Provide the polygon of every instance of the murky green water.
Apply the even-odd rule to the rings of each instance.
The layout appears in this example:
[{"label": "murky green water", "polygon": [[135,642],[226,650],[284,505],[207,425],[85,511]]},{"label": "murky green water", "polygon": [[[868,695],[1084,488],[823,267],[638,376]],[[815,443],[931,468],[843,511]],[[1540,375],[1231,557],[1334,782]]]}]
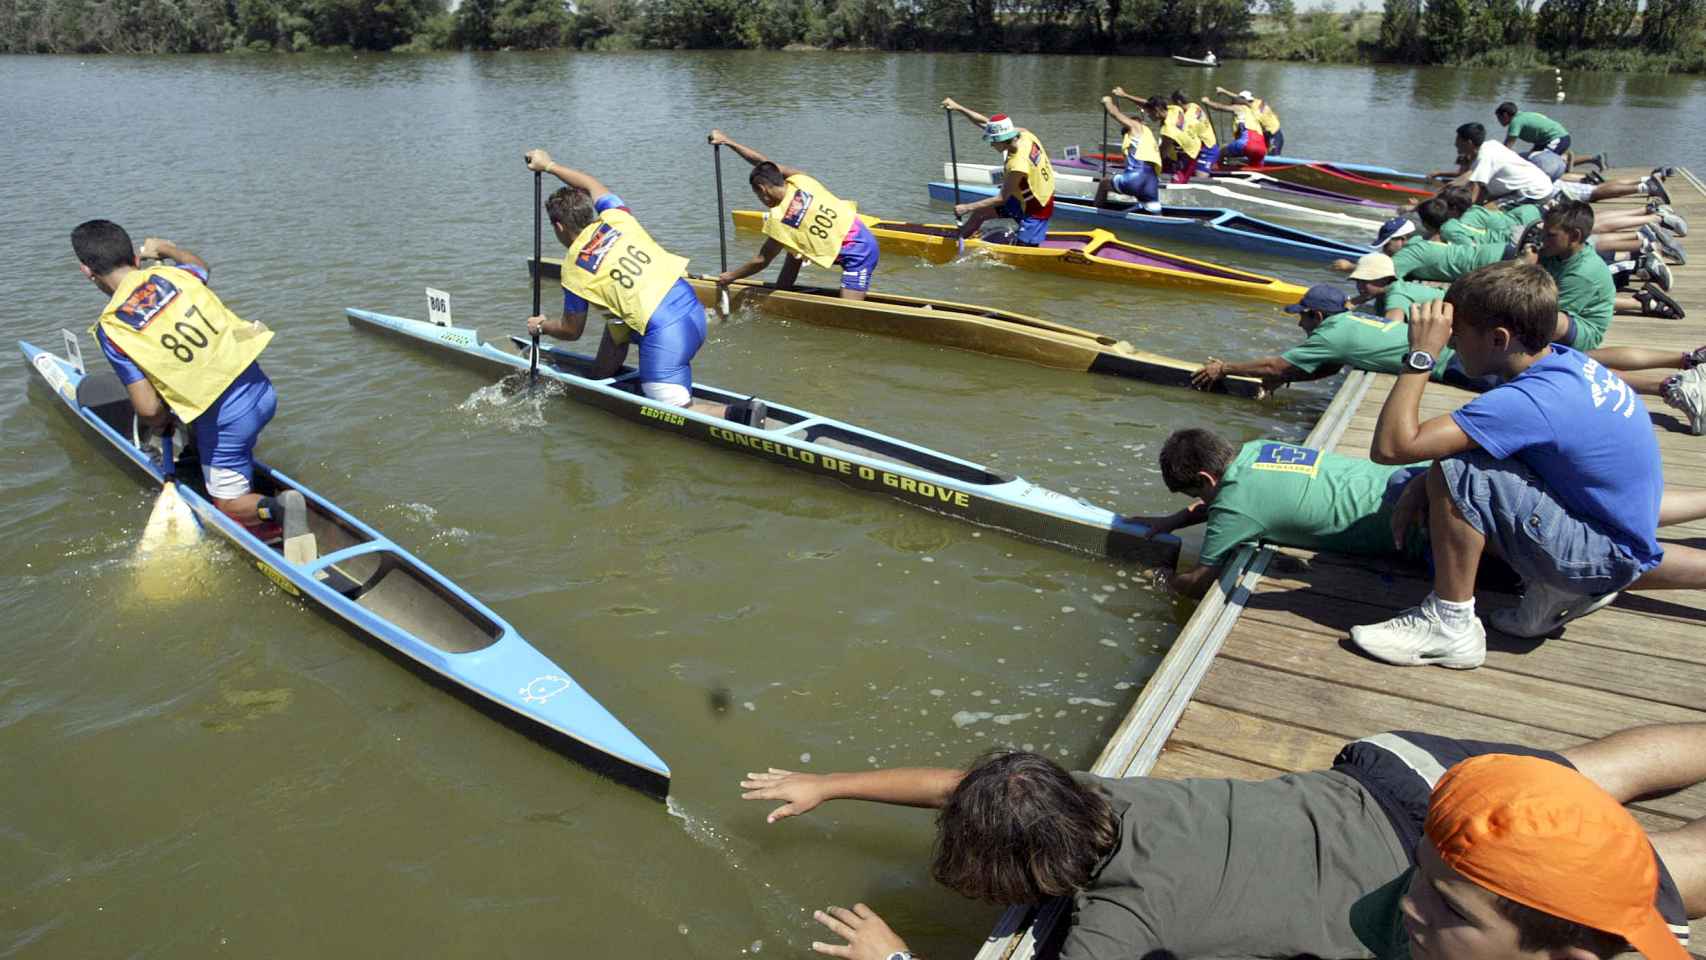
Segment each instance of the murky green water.
[{"label": "murky green water", "polygon": [[[1095,99],[1105,88],[1256,87],[1284,113],[1290,153],[1433,168],[1449,160],[1450,127],[1508,97],[1551,95],[1551,75],[1233,65],[1208,74],[1110,58],[662,53],[259,59],[0,59],[6,291],[0,334],[56,346],[59,327],[85,328],[103,300],[77,273],[66,235],[92,215],[178,240],[207,257],[226,303],[279,331],[264,361],[282,399],[261,454],[387,532],[500,612],[597,695],[675,768],[670,809],[600,780],[478,714],[286,597],[224,547],[176,564],[135,564],[131,552],[152,500],[11,364],[0,383],[0,608],[6,624],[1,673],[0,952],[33,956],[550,955],[735,956],[757,950],[798,955],[817,934],[810,908],[865,899],[931,957],[968,956],[994,914],[928,882],[929,817],[850,804],[770,827],[735,787],[746,769],[957,763],[994,744],[1030,745],[1075,766],[1089,763],[1178,628],[1175,610],[1132,571],[1011,539],[645,430],[568,402],[501,401],[482,378],[349,330],[341,309],[353,305],[420,316],[426,284],[451,291],[458,320],[492,335],[521,328],[532,189],[520,152],[538,144],[614,186],[661,241],[709,271],[718,254],[707,132],[714,125],[819,177],[875,215],[944,220],[923,192],[947,155],[939,97],[1014,114],[1055,147],[1100,136]],[[1201,423],[1238,437],[1300,437],[1326,402],[1330,383],[1260,405],[1077,375],[830,330],[741,316],[713,329],[695,374],[970,457],[1125,511],[1171,510],[1153,459],[1169,430]],[[1009,306],[1106,331],[1173,356],[1256,355],[1291,343],[1295,332],[1271,306],[1084,284],[984,265],[932,266],[888,256],[879,277],[884,289]],[[1618,163],[1700,156],[1701,80],[1569,77],[1570,103],[1550,111]],[[1191,251],[1306,282],[1324,275],[1288,261]],[[740,170],[730,166],[728,196],[750,207]],[[988,154],[962,126],[962,161]],[[731,233],[733,258],[757,247],[754,235]]]}]

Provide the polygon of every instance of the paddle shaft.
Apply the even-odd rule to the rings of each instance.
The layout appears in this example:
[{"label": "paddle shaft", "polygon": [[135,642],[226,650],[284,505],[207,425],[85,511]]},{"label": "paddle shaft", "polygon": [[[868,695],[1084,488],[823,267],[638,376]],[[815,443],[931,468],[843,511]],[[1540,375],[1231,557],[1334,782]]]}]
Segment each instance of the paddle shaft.
[{"label": "paddle shaft", "polygon": [[[726,233],[726,212],[723,183],[720,161],[720,144],[713,144],[713,161],[717,200],[717,222],[719,237],[720,259],[721,272],[725,274],[729,271],[728,264]],[[726,289],[719,287],[718,305],[721,316],[728,318],[730,310],[729,298]]]},{"label": "paddle shaft", "polygon": [[[532,272],[532,312],[530,316],[540,316],[541,304],[541,290],[540,271],[542,256],[542,171],[534,171],[534,194],[533,207],[534,229],[534,268]],[[540,341],[540,333],[534,332],[531,336],[529,372],[530,379],[536,379]]]},{"label": "paddle shaft", "polygon": [[1107,175],[1107,158],[1108,130],[1108,114],[1105,108],[1102,112],[1102,130],[1099,153],[1101,172],[1101,179],[1105,180]]}]

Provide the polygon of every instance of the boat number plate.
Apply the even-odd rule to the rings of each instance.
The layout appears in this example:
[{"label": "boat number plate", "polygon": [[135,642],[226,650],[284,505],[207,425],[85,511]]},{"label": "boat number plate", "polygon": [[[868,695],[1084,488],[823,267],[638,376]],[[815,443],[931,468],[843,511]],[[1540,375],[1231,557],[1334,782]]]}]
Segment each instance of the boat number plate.
[{"label": "boat number plate", "polygon": [[428,302],[428,320],[435,325],[447,327],[452,325],[452,318],[449,295],[444,291],[429,287],[425,291]]},{"label": "boat number plate", "polygon": [[62,333],[66,350],[66,356],[80,376],[86,374],[86,370],[82,356],[78,336],[71,330],[63,328]]}]

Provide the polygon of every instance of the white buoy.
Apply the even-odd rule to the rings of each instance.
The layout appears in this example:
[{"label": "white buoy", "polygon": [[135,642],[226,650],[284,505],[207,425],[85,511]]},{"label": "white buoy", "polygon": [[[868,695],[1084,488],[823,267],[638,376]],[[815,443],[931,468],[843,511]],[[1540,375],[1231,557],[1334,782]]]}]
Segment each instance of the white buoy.
[{"label": "white buoy", "polygon": [[1564,91],[1561,90],[1556,93],[1556,101],[1561,102],[1565,101],[1566,96]]}]

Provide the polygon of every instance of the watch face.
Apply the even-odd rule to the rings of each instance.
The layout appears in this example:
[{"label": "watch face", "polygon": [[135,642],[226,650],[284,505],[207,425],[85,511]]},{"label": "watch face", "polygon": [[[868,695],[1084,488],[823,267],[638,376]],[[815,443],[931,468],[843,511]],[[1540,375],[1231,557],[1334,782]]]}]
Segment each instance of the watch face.
[{"label": "watch face", "polygon": [[1405,365],[1408,369],[1420,372],[1432,370],[1435,365],[1435,360],[1433,356],[1423,351],[1414,351],[1405,356]]}]

